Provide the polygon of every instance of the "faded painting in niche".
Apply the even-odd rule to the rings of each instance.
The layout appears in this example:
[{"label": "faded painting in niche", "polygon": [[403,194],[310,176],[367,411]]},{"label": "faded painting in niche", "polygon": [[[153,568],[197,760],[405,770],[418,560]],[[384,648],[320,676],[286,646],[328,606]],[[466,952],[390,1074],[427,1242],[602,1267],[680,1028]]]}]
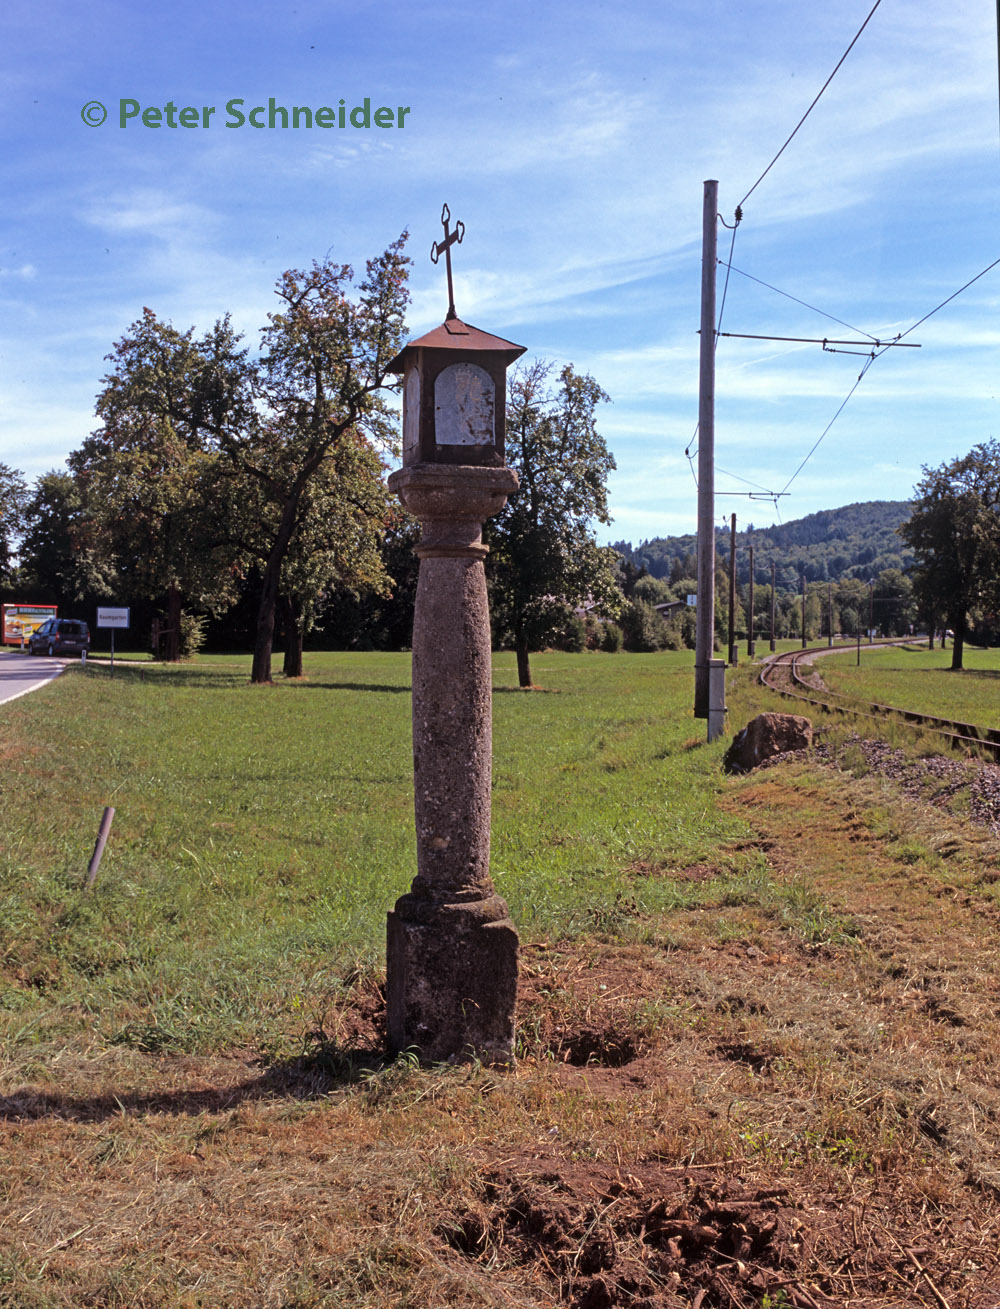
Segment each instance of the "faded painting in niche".
[{"label": "faded painting in niche", "polygon": [[456,363],[443,370],[435,381],[435,442],[440,445],[494,445],[494,382],[483,368],[471,363]]}]

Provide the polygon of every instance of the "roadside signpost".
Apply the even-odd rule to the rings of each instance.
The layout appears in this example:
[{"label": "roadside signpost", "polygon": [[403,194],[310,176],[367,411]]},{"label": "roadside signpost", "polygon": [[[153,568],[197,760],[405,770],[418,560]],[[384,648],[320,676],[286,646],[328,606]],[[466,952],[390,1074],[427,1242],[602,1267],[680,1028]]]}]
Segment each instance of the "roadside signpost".
[{"label": "roadside signpost", "polygon": [[111,674],[113,677],[114,665],[114,633],[116,629],[129,629],[130,608],[98,607],[97,614],[97,627],[111,630]]}]

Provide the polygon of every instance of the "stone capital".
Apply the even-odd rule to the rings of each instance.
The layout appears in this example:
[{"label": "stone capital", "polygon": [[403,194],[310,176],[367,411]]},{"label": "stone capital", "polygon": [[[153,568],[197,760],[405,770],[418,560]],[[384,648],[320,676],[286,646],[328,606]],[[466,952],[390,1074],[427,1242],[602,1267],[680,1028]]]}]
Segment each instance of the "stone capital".
[{"label": "stone capital", "polygon": [[444,521],[481,523],[503,509],[507,498],[518,486],[518,477],[512,469],[464,465],[419,463],[392,473],[388,480],[389,490],[398,495],[407,511],[423,523],[432,523]]}]

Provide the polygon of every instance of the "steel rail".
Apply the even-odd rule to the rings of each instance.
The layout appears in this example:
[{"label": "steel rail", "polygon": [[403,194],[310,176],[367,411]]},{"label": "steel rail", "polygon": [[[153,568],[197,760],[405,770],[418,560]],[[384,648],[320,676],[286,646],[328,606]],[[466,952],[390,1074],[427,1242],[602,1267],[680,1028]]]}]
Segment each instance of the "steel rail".
[{"label": "steel rail", "polygon": [[[1000,729],[988,728],[875,701],[866,701],[811,684],[799,673],[799,665],[805,658],[827,652],[832,647],[818,646],[772,656],[765,661],[759,676],[759,683],[778,694],[811,704],[833,713],[845,713],[874,720],[894,716],[914,725],[923,727],[947,738],[954,749],[972,747],[989,751],[1000,759]],[[775,673],[778,668],[787,668],[792,687],[776,684]],[[856,647],[852,643],[833,648],[845,654]],[[907,640],[880,644],[908,644]]]}]

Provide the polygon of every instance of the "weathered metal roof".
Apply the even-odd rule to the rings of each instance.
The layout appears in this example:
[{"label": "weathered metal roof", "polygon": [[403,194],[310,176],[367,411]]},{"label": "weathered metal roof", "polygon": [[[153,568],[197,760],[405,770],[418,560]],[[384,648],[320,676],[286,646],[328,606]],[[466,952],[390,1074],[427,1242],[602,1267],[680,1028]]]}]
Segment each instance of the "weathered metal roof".
[{"label": "weathered metal roof", "polygon": [[401,374],[404,370],[407,352],[419,349],[445,350],[452,351],[461,350],[481,352],[497,352],[504,355],[508,365],[521,356],[526,348],[462,322],[458,317],[453,317],[419,338],[409,342],[388,365],[388,371]]}]

